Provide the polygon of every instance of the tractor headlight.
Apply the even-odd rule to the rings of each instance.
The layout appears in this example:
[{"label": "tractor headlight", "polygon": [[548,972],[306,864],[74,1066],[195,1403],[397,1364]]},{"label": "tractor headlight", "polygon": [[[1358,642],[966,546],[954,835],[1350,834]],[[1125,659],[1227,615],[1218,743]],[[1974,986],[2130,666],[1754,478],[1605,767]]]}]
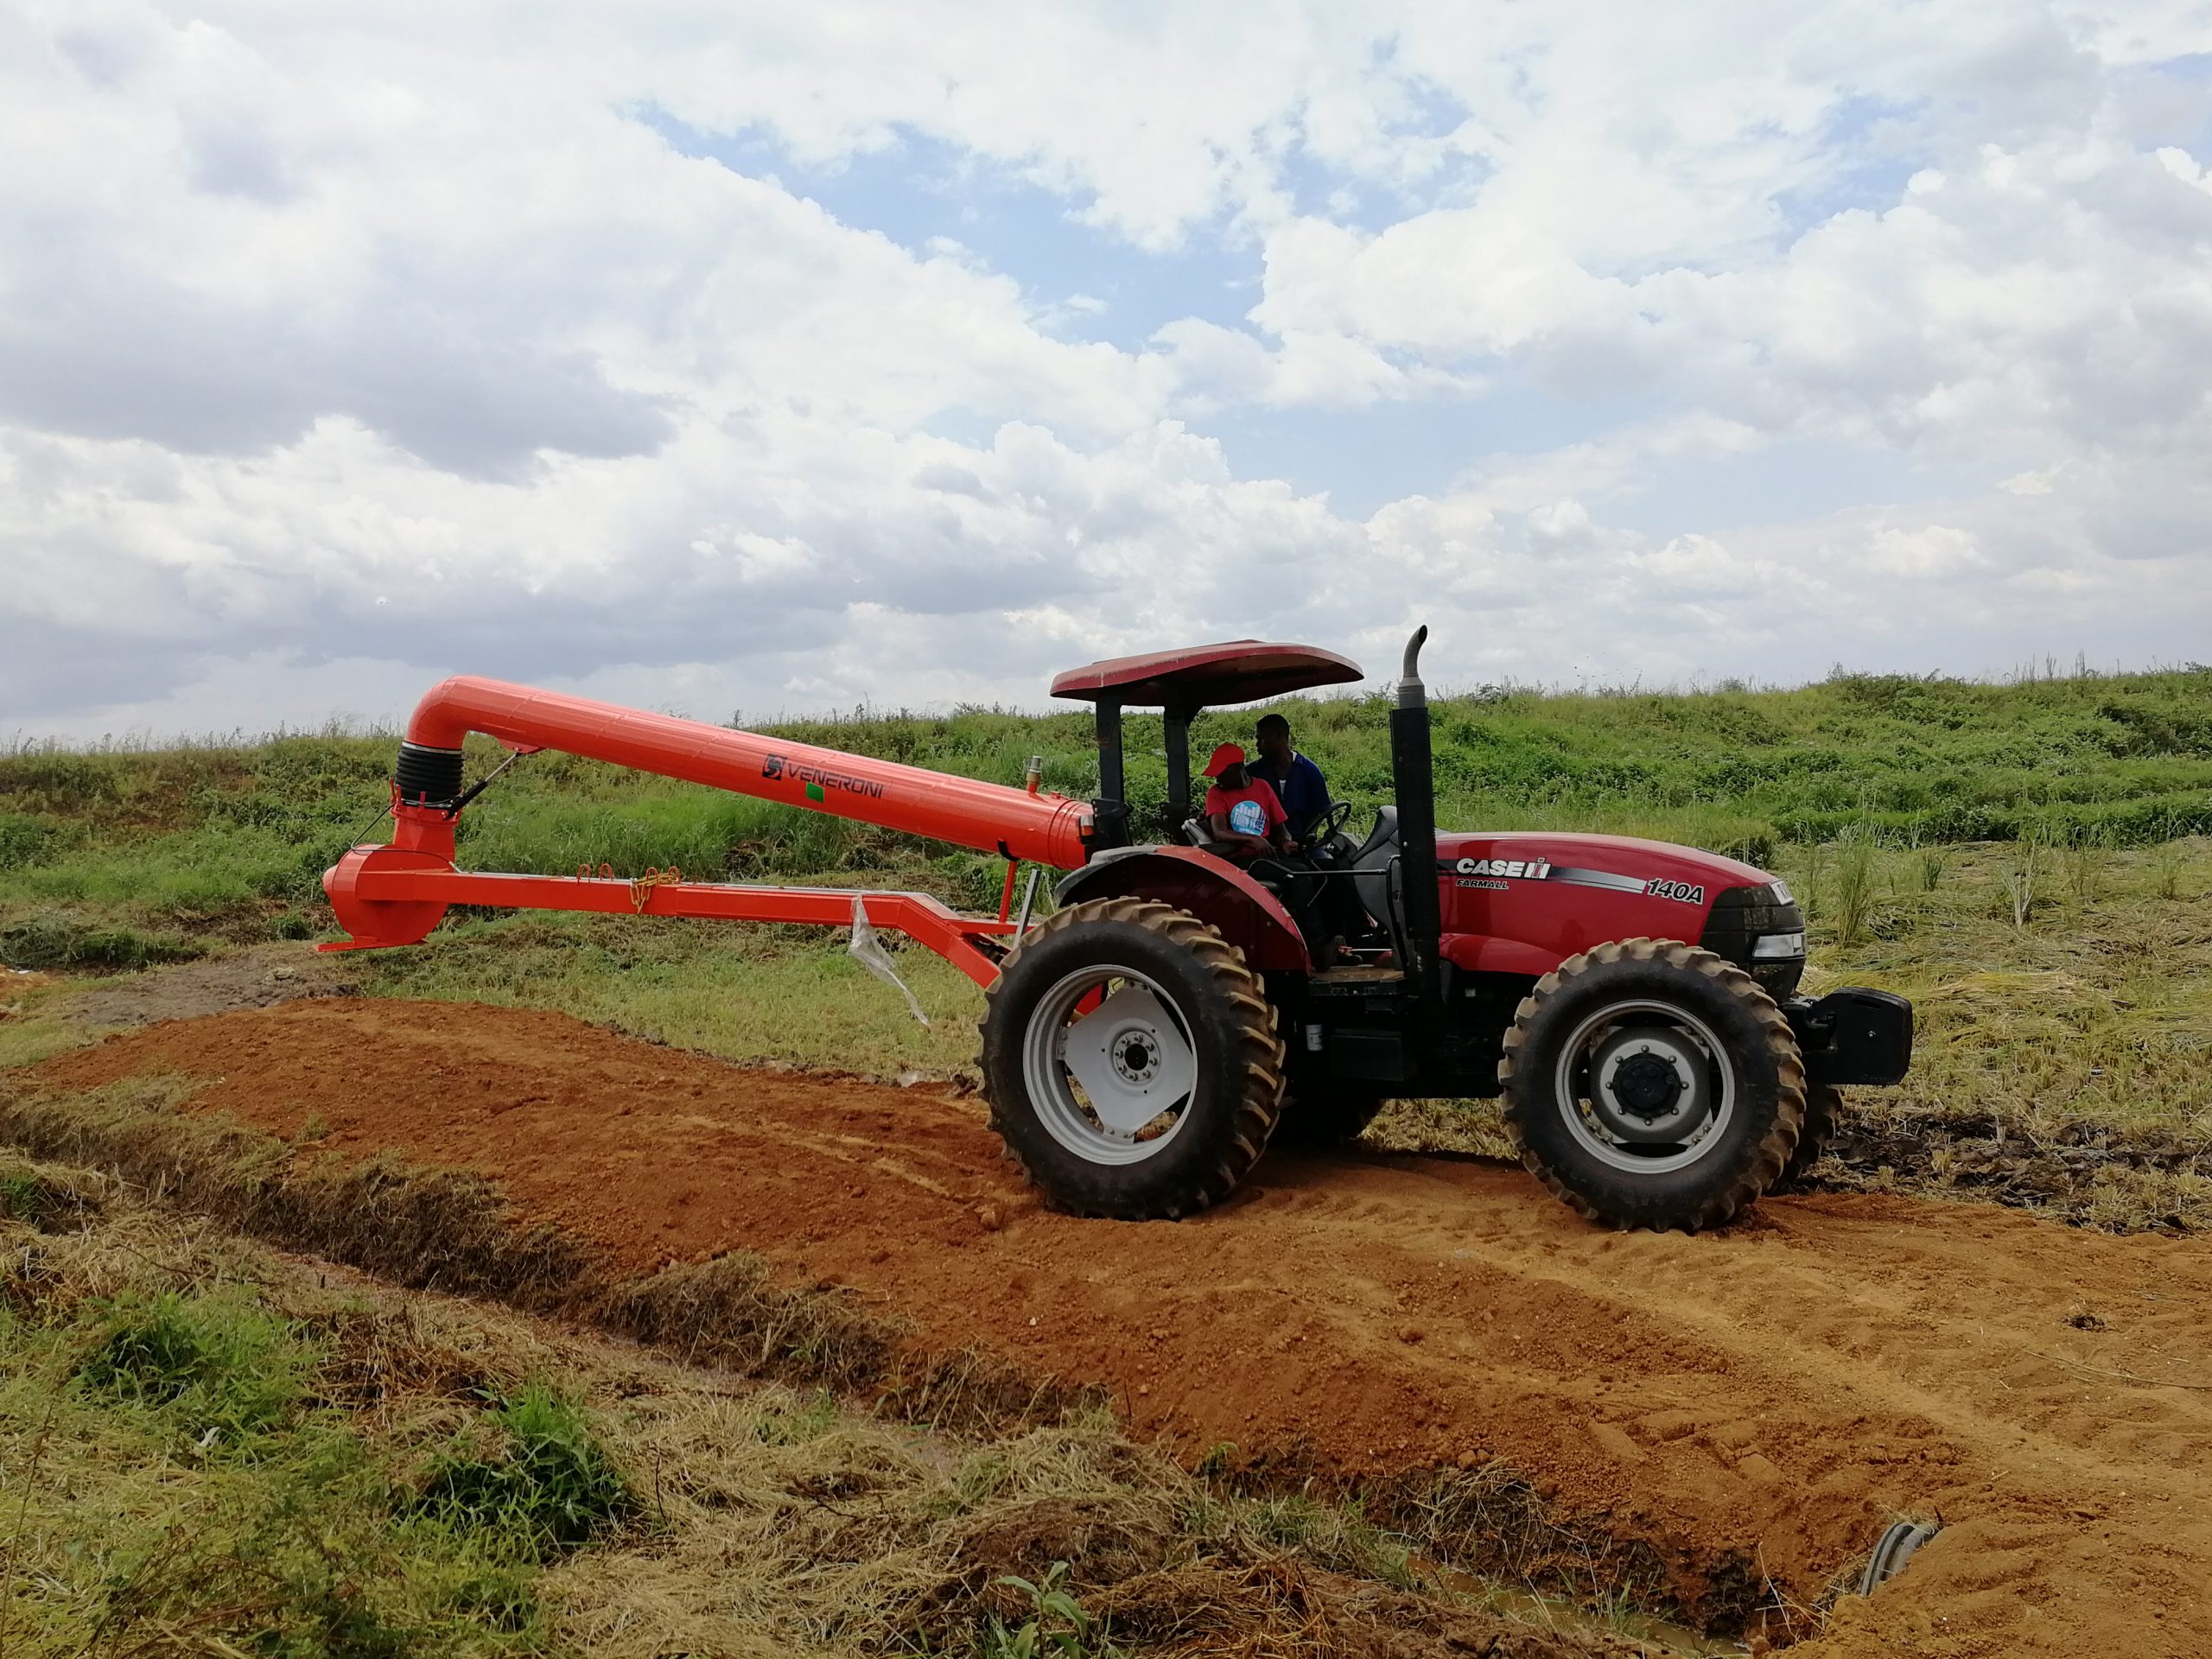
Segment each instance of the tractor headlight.
[{"label": "tractor headlight", "polygon": [[1758,938],[1753,944],[1752,956],[1755,960],[1793,959],[1804,957],[1806,953],[1805,933],[1800,931],[1766,934]]}]

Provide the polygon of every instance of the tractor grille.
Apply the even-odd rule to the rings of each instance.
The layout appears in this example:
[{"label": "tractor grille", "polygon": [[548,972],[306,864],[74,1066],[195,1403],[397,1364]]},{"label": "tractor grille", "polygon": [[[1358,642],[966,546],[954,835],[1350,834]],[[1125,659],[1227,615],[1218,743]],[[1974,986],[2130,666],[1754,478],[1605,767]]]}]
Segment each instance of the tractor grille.
[{"label": "tractor grille", "polygon": [[1758,959],[1752,955],[1758,938],[1770,934],[1802,933],[1805,925],[1800,906],[1778,900],[1768,884],[1725,889],[1715,899],[1700,943],[1702,947],[1746,969],[1777,1001],[1796,992],[1804,968],[1804,957]]}]

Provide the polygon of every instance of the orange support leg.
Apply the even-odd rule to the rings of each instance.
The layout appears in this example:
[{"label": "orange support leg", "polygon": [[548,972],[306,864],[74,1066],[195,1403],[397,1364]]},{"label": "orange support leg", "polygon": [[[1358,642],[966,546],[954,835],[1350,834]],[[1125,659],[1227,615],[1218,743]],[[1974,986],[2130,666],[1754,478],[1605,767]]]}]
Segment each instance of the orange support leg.
[{"label": "orange support leg", "polygon": [[855,896],[873,926],[905,934],[950,962],[980,986],[988,987],[998,977],[998,959],[987,949],[1012,931],[1012,923],[960,916],[931,895],[913,893],[723,884],[663,880],[649,885],[620,878],[550,876],[460,872],[431,850],[396,846],[354,848],[324,878],[334,912],[353,939],[319,946],[324,950],[388,947],[420,942],[452,905],[841,926],[850,925]]}]

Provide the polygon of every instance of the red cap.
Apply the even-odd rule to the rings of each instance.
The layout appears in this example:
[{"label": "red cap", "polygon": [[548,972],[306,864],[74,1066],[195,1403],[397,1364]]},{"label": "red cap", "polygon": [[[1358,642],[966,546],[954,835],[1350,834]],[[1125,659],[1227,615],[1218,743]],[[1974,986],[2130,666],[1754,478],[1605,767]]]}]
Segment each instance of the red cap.
[{"label": "red cap", "polygon": [[1238,743],[1224,742],[1215,749],[1201,775],[1210,779],[1217,777],[1230,767],[1248,764],[1246,752]]}]

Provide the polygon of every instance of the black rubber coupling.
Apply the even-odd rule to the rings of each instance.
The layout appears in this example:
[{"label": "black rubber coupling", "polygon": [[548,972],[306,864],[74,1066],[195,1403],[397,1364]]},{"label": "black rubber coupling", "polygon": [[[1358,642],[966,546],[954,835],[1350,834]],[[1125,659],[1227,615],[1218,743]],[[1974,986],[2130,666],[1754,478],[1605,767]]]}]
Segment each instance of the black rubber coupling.
[{"label": "black rubber coupling", "polygon": [[462,750],[424,747],[404,741],[400,746],[393,780],[405,804],[451,810],[455,809],[462,791],[464,756]]}]

